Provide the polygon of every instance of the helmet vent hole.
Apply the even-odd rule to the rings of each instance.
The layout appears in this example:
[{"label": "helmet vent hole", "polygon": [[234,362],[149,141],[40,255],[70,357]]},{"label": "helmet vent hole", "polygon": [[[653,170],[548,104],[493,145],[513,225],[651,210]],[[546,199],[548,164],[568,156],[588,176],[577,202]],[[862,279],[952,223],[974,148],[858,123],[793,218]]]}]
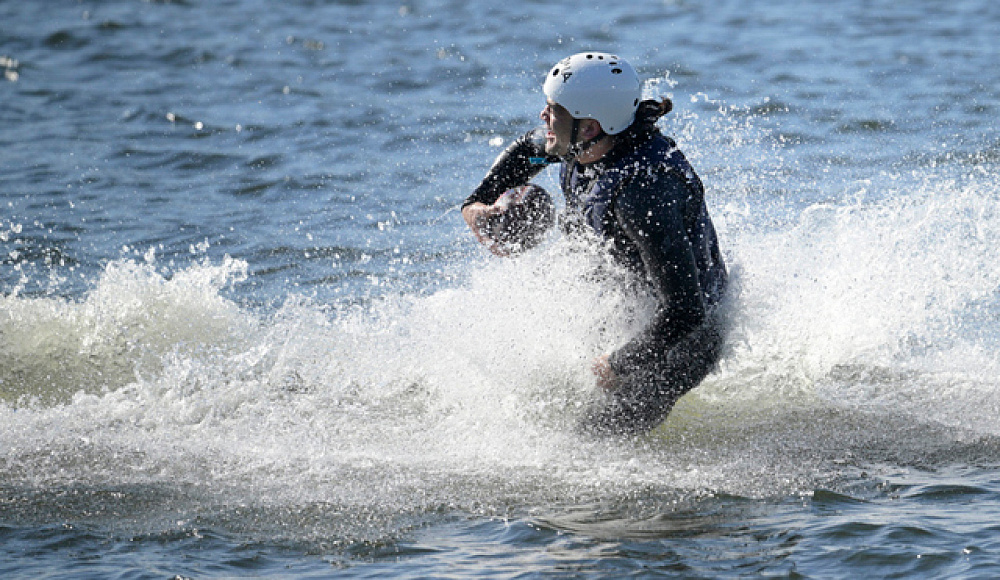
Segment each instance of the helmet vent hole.
[{"label": "helmet vent hole", "polygon": [[622,74],[623,70],[619,68],[615,68],[610,71],[614,74]]},{"label": "helmet vent hole", "polygon": [[558,76],[558,75],[560,71],[559,69],[554,69],[552,72],[552,76]]}]

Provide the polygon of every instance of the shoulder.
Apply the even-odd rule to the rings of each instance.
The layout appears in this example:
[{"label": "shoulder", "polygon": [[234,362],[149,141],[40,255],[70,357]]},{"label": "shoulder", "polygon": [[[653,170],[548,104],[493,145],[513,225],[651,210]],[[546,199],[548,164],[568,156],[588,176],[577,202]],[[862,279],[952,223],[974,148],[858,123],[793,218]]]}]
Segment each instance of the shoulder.
[{"label": "shoulder", "polygon": [[649,189],[666,190],[665,193],[696,194],[702,187],[700,180],[689,162],[674,140],[661,134],[657,134],[635,146],[622,162],[622,168],[630,174],[629,178],[631,185]]},{"label": "shoulder", "polygon": [[682,169],[671,163],[666,162],[660,155],[652,158],[634,160],[629,171],[630,177],[619,191],[615,201],[615,214],[621,224],[630,229],[640,229],[651,222],[659,223],[670,222],[684,214],[687,201],[691,196],[689,182]]},{"label": "shoulder", "polygon": [[687,165],[685,158],[673,140],[665,136],[658,134],[638,142],[632,141],[623,144],[623,149],[616,152],[616,159],[613,164],[617,170],[628,174],[630,178],[641,178],[656,179]]}]

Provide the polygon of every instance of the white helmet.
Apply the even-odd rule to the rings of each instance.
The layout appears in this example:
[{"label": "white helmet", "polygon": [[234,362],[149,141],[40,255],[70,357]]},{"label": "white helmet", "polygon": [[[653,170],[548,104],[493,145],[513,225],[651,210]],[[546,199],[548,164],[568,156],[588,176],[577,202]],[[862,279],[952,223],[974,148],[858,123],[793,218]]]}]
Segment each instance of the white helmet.
[{"label": "white helmet", "polygon": [[641,84],[634,68],[626,61],[608,53],[584,52],[565,58],[555,65],[547,76],[543,88],[545,95],[552,101],[564,107],[576,119],[592,118],[598,121],[605,132],[612,135],[622,132],[632,124],[641,96]]}]

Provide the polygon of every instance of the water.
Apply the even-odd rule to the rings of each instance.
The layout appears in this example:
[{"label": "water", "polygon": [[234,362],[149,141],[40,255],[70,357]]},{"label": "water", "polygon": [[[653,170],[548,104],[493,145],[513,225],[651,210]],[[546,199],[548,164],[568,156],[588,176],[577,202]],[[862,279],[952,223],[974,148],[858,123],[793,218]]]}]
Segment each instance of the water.
[{"label": "water", "polygon": [[[1000,569],[996,525],[1000,512],[998,193],[999,6],[986,0],[911,3],[851,0],[816,3],[668,2],[586,8],[562,1],[500,5],[459,2],[130,2],[0,2],[0,573],[6,577],[80,578],[653,576],[994,577]],[[519,260],[493,260],[473,243],[456,210],[503,145],[538,122],[541,77],[557,59],[586,48],[615,51],[638,65],[648,95],[670,95],[676,109],[661,125],[681,143],[709,188],[709,204],[741,290],[722,368],[680,403],[665,425],[640,440],[592,440],[573,431],[574,419],[593,394],[588,362],[634,333],[649,303],[582,275],[604,257],[556,237]],[[550,171],[538,181],[554,192]]]}]

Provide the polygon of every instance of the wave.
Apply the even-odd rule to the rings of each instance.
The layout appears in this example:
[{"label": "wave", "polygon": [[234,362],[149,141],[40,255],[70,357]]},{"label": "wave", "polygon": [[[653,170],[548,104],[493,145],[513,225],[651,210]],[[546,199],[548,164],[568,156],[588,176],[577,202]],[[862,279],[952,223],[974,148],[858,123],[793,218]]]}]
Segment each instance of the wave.
[{"label": "wave", "polygon": [[[960,458],[985,463],[1000,461],[996,417],[1000,295],[997,198],[988,184],[926,180],[920,187],[898,182],[905,195],[854,196],[851,202],[814,204],[786,223],[758,229],[721,228],[739,285],[730,344],[719,370],[680,402],[664,426],[637,440],[591,439],[577,433],[575,420],[595,396],[589,363],[639,330],[653,302],[598,273],[617,275],[602,253],[557,239],[518,259],[468,263],[461,283],[429,294],[388,293],[372,302],[324,303],[291,294],[273,311],[256,311],[240,304],[225,288],[247,276],[247,264],[237,260],[201,261],[168,273],[154,259],[112,261],[80,300],[9,295],[0,299],[0,426],[4,488],[118,490],[138,506],[145,493],[166,495],[163,522],[177,514],[249,528],[266,521],[283,529],[303,525],[293,536],[342,537],[352,541],[391,533],[450,511],[490,514],[621,496],[689,497],[719,493],[759,497],[856,486],[858,473],[880,465],[938,465]],[[719,224],[736,224],[746,207],[719,207]]]}]

